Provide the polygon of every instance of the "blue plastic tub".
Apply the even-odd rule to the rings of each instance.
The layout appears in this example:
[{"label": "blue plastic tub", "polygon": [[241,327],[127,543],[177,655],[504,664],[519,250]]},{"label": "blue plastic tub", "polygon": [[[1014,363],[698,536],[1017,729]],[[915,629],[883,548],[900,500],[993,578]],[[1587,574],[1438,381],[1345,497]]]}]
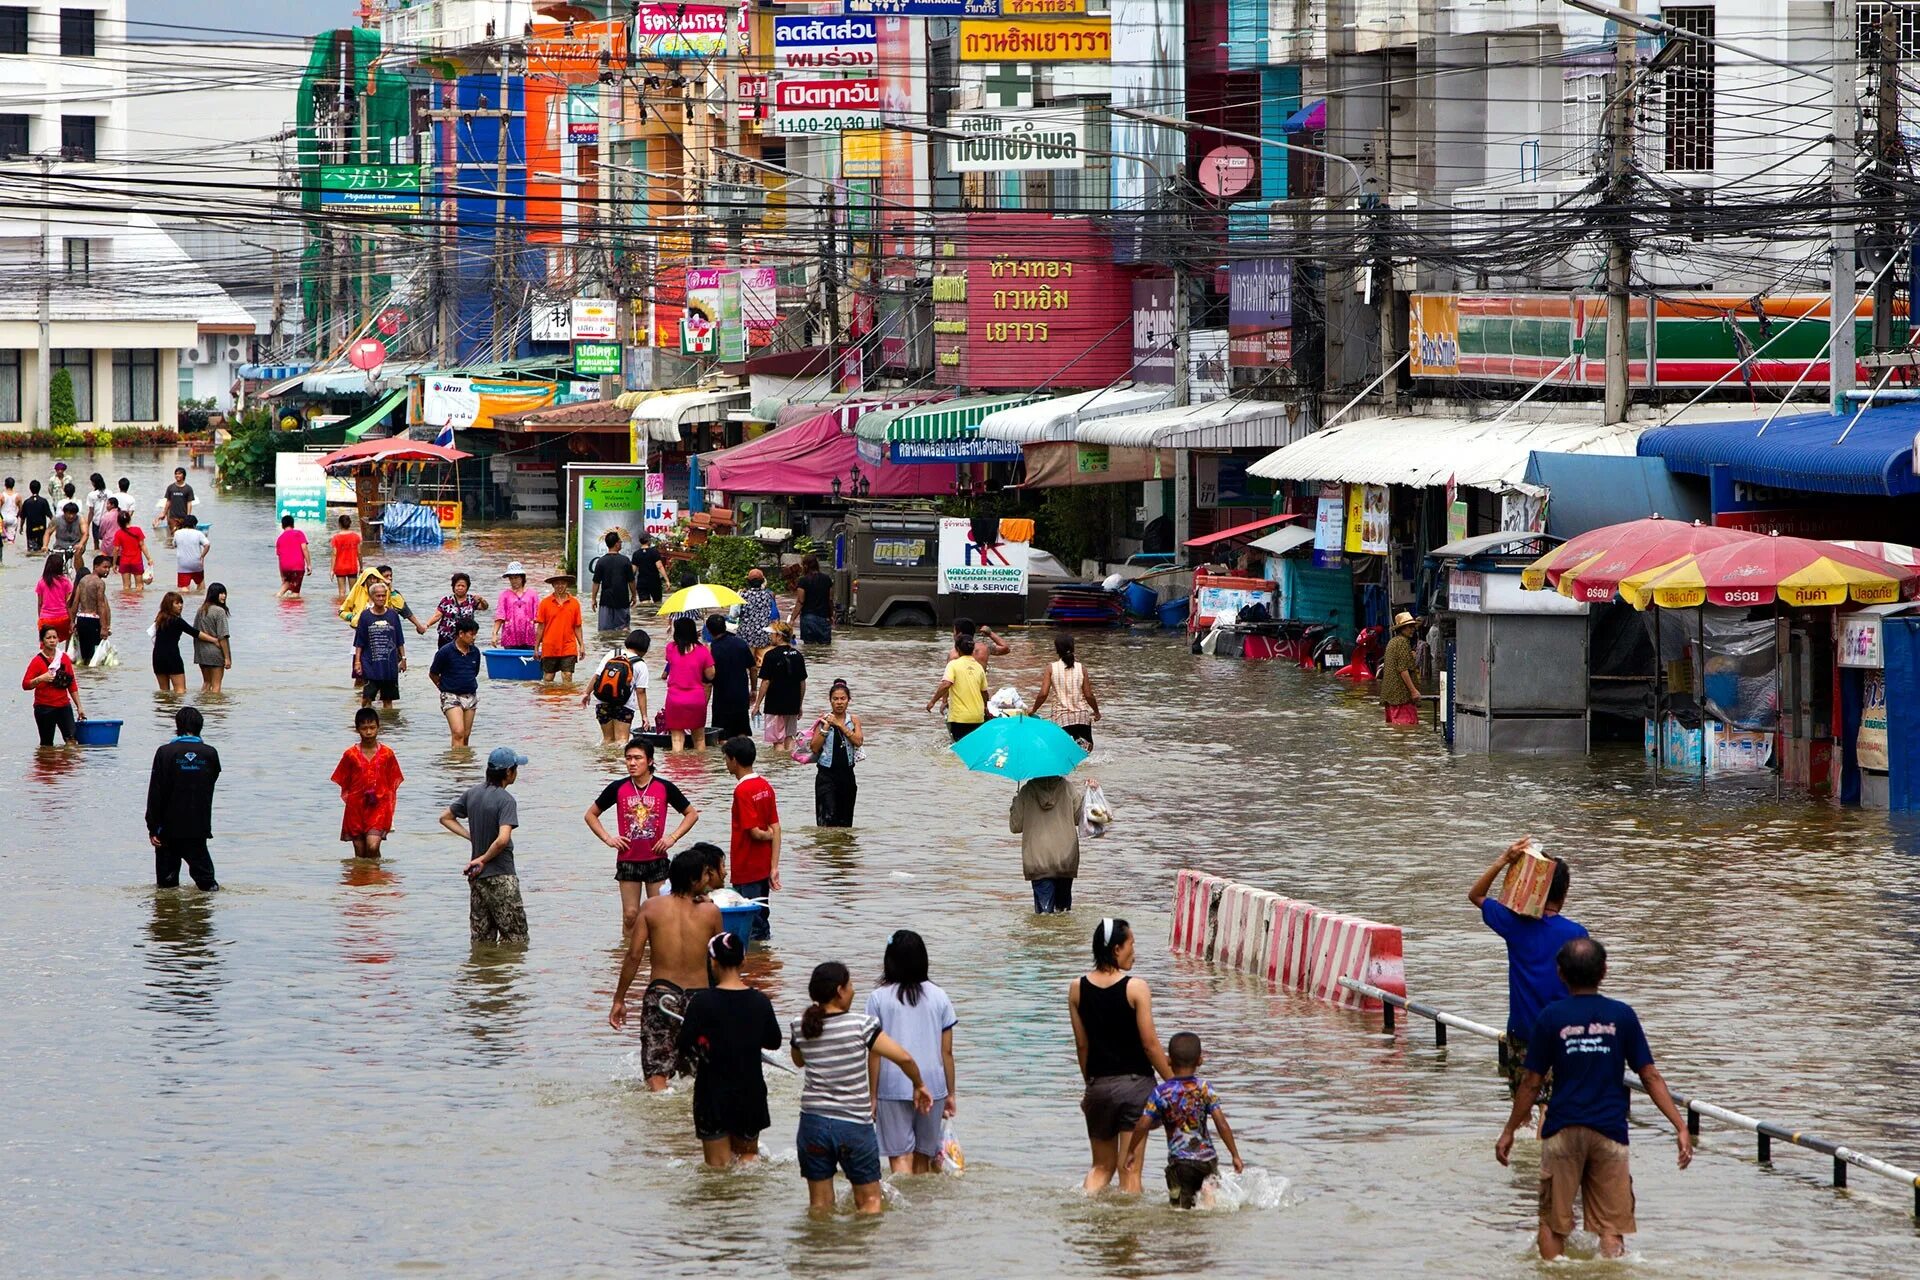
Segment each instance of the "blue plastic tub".
[{"label": "blue plastic tub", "polygon": [[123,721],[118,719],[85,719],[76,722],[76,742],[83,746],[114,746],[118,744]]},{"label": "blue plastic tub", "polygon": [[483,650],[488,679],[510,681],[538,681],[541,675],[540,663],[536,651],[531,649],[490,649]]},{"label": "blue plastic tub", "polygon": [[1124,590],[1125,605],[1129,613],[1136,618],[1149,618],[1154,617],[1158,603],[1158,592],[1137,581],[1129,583]]},{"label": "blue plastic tub", "polygon": [[1170,628],[1181,627],[1186,624],[1190,604],[1190,600],[1185,596],[1159,604],[1158,617],[1162,626]]},{"label": "blue plastic tub", "polygon": [[723,923],[723,930],[734,934],[746,943],[751,935],[751,928],[759,908],[753,905],[720,907]]}]

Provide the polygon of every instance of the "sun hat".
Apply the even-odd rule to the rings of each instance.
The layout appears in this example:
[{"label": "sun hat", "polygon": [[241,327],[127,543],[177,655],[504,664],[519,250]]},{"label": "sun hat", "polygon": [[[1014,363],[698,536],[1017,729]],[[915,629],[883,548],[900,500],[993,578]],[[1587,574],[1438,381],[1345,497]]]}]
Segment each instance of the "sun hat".
[{"label": "sun hat", "polygon": [[571,585],[576,581],[573,574],[562,571],[552,574],[545,578],[545,582],[549,584],[564,582]]},{"label": "sun hat", "polygon": [[516,576],[527,577],[525,568],[518,560],[510,562],[502,576],[504,578],[511,578]]},{"label": "sun hat", "polygon": [[1395,615],[1392,626],[1392,631],[1397,632],[1405,627],[1417,624],[1418,620],[1412,613],[1402,610]]}]

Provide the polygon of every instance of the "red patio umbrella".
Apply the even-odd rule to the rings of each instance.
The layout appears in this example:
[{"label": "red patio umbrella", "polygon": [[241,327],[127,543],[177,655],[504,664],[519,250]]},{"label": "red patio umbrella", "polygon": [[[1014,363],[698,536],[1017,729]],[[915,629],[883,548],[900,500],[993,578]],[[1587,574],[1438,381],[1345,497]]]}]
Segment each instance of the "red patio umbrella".
[{"label": "red patio umbrella", "polygon": [[1587,603],[1605,603],[1617,597],[1622,580],[1657,569],[1667,569],[1713,549],[1757,540],[1759,536],[1750,531],[1674,521],[1660,521],[1662,527],[1641,540],[1625,542],[1560,569],[1555,586],[1562,595]]}]

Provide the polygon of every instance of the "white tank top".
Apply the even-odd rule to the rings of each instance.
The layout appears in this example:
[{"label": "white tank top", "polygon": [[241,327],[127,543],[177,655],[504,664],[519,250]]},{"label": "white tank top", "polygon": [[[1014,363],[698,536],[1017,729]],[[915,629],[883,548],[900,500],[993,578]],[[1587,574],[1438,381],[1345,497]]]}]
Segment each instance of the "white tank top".
[{"label": "white tank top", "polygon": [[1051,665],[1052,692],[1049,700],[1052,710],[1052,719],[1060,725],[1087,725],[1092,723],[1092,710],[1084,695],[1084,666],[1077,662],[1070,668],[1057,658]]}]

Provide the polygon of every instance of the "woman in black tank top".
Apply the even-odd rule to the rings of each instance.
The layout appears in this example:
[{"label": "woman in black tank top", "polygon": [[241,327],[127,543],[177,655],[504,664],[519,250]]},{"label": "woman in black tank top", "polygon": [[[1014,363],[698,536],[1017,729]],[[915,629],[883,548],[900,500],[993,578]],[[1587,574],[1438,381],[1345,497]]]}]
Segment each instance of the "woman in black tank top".
[{"label": "woman in black tank top", "polygon": [[1079,1064],[1087,1085],[1082,1101],[1093,1161],[1083,1185],[1089,1194],[1106,1188],[1118,1171],[1121,1192],[1141,1192],[1141,1170],[1137,1163],[1120,1169],[1120,1139],[1135,1127],[1158,1075],[1164,1079],[1172,1073],[1153,1026],[1150,990],[1145,982],[1127,975],[1134,962],[1135,944],[1131,928],[1124,919],[1102,919],[1093,936],[1094,969],[1070,986],[1069,1002]]}]

